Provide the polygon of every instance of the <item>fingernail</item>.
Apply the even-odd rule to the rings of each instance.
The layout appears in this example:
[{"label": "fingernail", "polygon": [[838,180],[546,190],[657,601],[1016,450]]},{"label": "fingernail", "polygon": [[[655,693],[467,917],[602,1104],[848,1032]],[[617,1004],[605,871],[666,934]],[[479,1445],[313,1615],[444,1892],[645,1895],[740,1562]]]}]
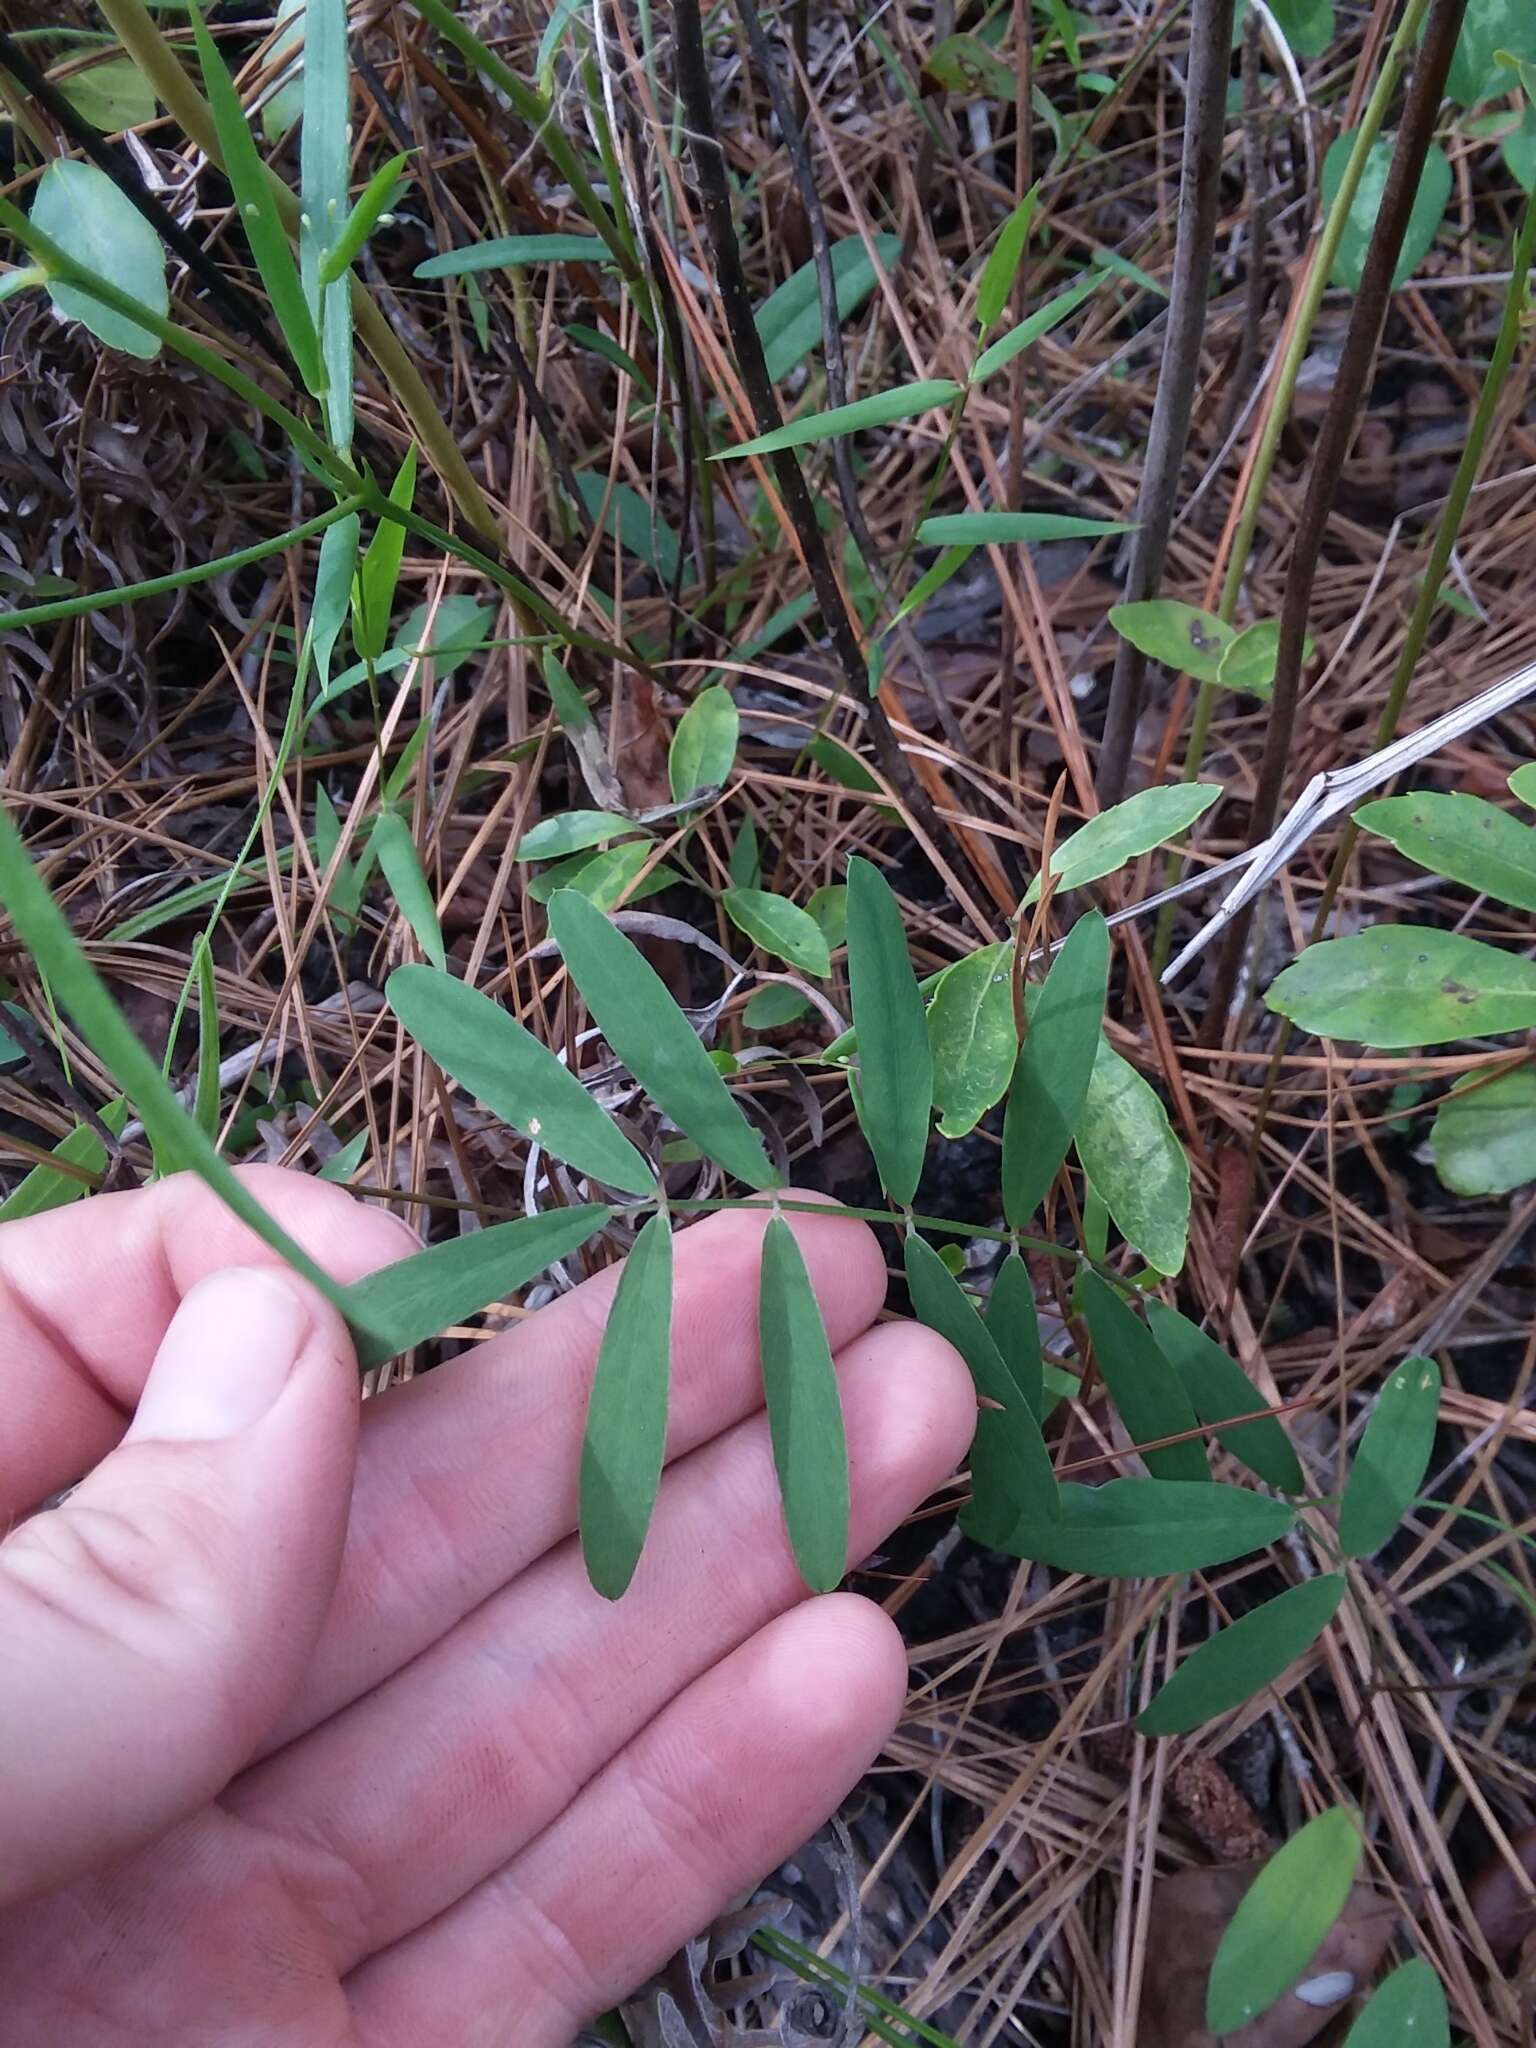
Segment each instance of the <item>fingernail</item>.
[{"label": "fingernail", "polygon": [[126,1440],[205,1441],[228,1438],[254,1425],[270,1410],[282,1392],[313,1324],[309,1305],[283,1276],[258,1268],[231,1268],[205,1277],[185,1297],[172,1320],[150,1372]]}]

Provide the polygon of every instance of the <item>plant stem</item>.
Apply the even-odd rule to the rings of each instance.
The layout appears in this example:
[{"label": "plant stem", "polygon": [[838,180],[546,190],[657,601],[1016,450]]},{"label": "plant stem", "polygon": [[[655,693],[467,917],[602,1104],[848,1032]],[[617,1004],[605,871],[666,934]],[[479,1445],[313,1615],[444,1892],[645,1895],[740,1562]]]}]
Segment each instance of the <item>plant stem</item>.
[{"label": "plant stem", "polygon": [[[1293,748],[1311,595],[1340,473],[1356,433],[1387,314],[1395,272],[1468,0],[1434,0],[1405,104],[1391,164],[1325,418],[1313,454],[1282,604],[1276,672],[1256,793],[1250,817],[1250,841],[1257,844],[1273,831]],[[1251,910],[1236,916],[1226,936],[1201,1030],[1206,1043],[1219,1042],[1246,946]]]},{"label": "plant stem", "polygon": [[[1176,245],[1170,292],[1170,309],[1131,542],[1124,601],[1133,604],[1153,597],[1161,580],[1186,449],[1205,327],[1218,211],[1234,0],[1194,0]],[[1117,648],[1097,777],[1097,796],[1106,807],[1122,796],[1131,760],[1145,682],[1146,656],[1124,637]]]}]

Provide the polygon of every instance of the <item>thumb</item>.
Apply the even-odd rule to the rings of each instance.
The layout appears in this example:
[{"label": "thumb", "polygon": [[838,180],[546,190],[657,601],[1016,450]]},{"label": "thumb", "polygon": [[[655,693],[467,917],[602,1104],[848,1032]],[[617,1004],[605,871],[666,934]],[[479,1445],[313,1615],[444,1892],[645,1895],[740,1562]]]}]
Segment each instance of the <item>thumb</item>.
[{"label": "thumb", "polygon": [[162,1341],[125,1439],[59,1507],[33,1515],[0,1546],[0,1903],[50,1887],[157,1834],[220,1790],[250,1756],[305,1670],[336,1580],[349,1502],[357,1435],[358,1384],[350,1340],[338,1315],[303,1283],[273,1268],[230,1268],[207,1276],[184,1297]]}]

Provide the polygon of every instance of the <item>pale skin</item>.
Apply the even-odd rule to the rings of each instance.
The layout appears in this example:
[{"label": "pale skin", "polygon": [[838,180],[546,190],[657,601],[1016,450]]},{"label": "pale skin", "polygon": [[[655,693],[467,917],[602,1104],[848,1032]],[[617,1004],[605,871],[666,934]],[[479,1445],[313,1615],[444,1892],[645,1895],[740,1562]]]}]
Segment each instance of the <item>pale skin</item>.
[{"label": "pale skin", "polygon": [[[611,1270],[466,1358],[361,1406],[344,1326],[202,1187],[182,1176],[139,1193],[104,1196],[0,1230],[0,1349],[7,1387],[0,1443],[0,1558],[0,1977],[8,2048],[558,2048],[811,1835],[877,1754],[902,1707],[907,1667],[897,1630],[876,1605],[848,1594],[806,1599],[787,1550],[760,1400],[754,1326],[761,1215],[718,1215],[678,1236],[669,1463],[648,1548],[627,1598],[609,1605],[587,1587],[572,1532],[584,1403],[615,1275]],[[964,1456],[976,1411],[966,1370],[942,1340],[910,1324],[875,1325],[886,1282],[876,1238],[833,1213],[792,1216],[837,1356],[850,1445],[853,1560],[870,1552]],[[333,1187],[264,1168],[247,1176],[267,1208],[337,1277],[349,1281],[412,1248],[402,1227]],[[63,1507],[33,1510],[89,1469]]]}]

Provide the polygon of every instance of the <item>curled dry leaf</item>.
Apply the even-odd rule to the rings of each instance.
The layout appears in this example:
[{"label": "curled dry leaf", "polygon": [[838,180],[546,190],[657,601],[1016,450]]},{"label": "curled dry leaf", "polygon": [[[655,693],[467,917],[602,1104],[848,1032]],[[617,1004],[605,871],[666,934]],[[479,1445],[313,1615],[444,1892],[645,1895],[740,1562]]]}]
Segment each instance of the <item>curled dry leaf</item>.
[{"label": "curled dry leaf", "polygon": [[[1218,2048],[1218,2039],[1205,2026],[1206,1984],[1213,1958],[1227,1925],[1261,1865],[1249,1863],[1185,1871],[1158,1883],[1151,1913],[1159,1937],[1149,1946],[1138,2037],[1139,2048]],[[1219,2048],[1306,2048],[1355,1995],[1370,1989],[1397,1922],[1395,1910],[1372,1886],[1356,1884],[1342,1914],[1308,1966],[1303,1980],[1259,2017],[1237,2032],[1220,2037]]]},{"label": "curled dry leaf", "polygon": [[1506,1963],[1536,1932],[1536,1825],[1516,1834],[1511,1845],[1526,1874],[1523,1883],[1501,1854],[1493,1855],[1470,1882],[1466,1890],[1478,1924],[1494,1956]]}]

